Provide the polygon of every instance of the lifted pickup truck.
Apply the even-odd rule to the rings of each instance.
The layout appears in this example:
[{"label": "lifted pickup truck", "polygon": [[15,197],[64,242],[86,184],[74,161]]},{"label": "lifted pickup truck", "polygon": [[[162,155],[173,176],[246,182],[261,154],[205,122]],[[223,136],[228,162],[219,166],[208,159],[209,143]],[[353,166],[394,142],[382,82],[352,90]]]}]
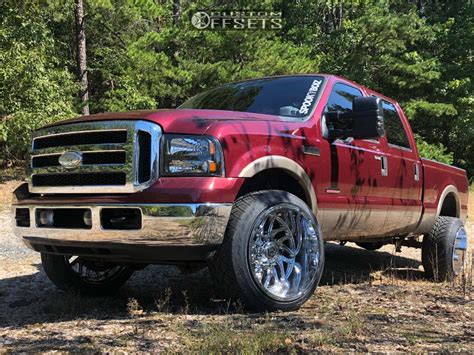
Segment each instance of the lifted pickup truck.
[{"label": "lifted pickup truck", "polygon": [[98,114],[56,123],[34,132],[29,161],[29,181],[16,189],[13,210],[15,234],[34,250],[41,253],[44,270],[53,283],[62,289],[72,288],[85,293],[110,293],[119,288],[133,272],[148,264],[173,264],[190,269],[208,265],[218,284],[231,297],[240,298],[248,307],[258,310],[295,310],[310,297],[319,282],[324,267],[324,241],[354,242],[367,249],[374,250],[387,243],[421,247],[424,269],[428,275],[438,280],[451,279],[462,273],[466,256],[467,238],[463,225],[467,216],[468,182],[464,170],[420,158],[408,121],[396,101],[338,76],[316,74],[271,77],[228,84],[209,90],[190,99],[177,109]]}]

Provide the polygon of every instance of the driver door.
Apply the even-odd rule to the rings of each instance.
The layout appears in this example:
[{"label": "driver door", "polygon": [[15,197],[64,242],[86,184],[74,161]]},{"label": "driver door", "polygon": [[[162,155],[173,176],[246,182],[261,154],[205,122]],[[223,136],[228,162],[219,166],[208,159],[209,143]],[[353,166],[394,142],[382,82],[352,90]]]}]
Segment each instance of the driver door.
[{"label": "driver door", "polygon": [[[328,157],[329,161],[326,165],[329,169],[323,173],[322,185],[318,191],[318,205],[321,211],[321,222],[324,234],[331,239],[348,240],[352,238],[378,236],[384,233],[384,223],[387,217],[388,199],[381,180],[386,179],[386,172],[383,168],[386,159],[381,142],[377,140],[338,139],[333,141],[321,140],[321,155]],[[348,83],[339,81],[334,84],[326,104],[326,112],[335,111],[352,112],[352,100],[356,97],[365,96],[361,89]]]}]

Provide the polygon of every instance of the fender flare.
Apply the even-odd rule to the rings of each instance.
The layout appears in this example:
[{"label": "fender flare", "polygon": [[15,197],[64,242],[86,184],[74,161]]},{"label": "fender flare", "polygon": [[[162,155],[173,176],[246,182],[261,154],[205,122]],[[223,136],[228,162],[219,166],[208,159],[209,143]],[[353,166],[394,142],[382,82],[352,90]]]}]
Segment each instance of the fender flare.
[{"label": "fender flare", "polygon": [[459,192],[457,188],[453,185],[449,185],[444,188],[444,189],[439,198],[439,202],[437,208],[436,214],[436,218],[440,216],[443,204],[448,194],[452,193],[454,196],[456,204],[456,216],[457,218],[461,218],[461,204],[459,196]]},{"label": "fender flare", "polygon": [[274,168],[282,169],[297,179],[304,191],[308,201],[310,201],[310,207],[316,216],[318,210],[317,203],[316,194],[311,180],[303,168],[296,162],[286,157],[274,155],[269,156],[264,156],[253,161],[243,168],[238,177],[250,178],[263,171]]}]

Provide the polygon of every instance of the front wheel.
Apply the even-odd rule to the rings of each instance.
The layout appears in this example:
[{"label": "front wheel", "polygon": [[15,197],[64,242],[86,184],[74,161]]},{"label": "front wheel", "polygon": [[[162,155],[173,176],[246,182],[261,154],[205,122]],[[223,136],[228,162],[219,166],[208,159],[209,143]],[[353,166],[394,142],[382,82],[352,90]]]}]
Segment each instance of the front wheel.
[{"label": "front wheel", "polygon": [[430,233],[424,237],[422,247],[422,263],[428,277],[432,278],[436,281],[450,281],[463,272],[465,267],[467,251],[467,235],[463,224],[460,219],[451,217],[440,216],[437,219]]},{"label": "front wheel", "polygon": [[80,294],[101,296],[114,294],[130,277],[133,273],[133,269],[126,266],[94,261],[77,256],[65,255],[57,255],[41,253],[42,264],[45,272],[48,277],[59,289],[65,290],[72,290]]},{"label": "front wheel", "polygon": [[312,295],[320,280],[324,265],[324,245],[320,228],[314,214],[303,201],[290,193],[274,190],[252,193],[239,198],[234,204],[223,243],[211,262],[210,269],[219,286],[224,289],[227,296],[234,300],[239,299],[248,307],[256,311],[293,310],[298,308]]}]

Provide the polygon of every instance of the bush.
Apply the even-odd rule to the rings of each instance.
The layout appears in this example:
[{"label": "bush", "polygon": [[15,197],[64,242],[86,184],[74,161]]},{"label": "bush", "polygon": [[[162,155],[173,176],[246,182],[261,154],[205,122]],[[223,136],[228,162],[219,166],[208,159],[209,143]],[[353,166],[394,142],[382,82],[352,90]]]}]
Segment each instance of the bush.
[{"label": "bush", "polygon": [[418,150],[421,157],[438,161],[444,163],[449,164],[453,164],[453,153],[447,151],[447,149],[444,145],[440,144],[432,144],[428,143],[419,136],[415,135]]},{"label": "bush", "polygon": [[66,63],[62,62],[51,33],[41,18],[17,14],[5,5],[0,5],[0,68],[0,164],[4,165],[8,161],[21,160],[28,149],[30,135],[31,131],[41,126],[54,121],[75,115],[75,99],[78,87],[74,82],[74,76],[68,71]]}]

